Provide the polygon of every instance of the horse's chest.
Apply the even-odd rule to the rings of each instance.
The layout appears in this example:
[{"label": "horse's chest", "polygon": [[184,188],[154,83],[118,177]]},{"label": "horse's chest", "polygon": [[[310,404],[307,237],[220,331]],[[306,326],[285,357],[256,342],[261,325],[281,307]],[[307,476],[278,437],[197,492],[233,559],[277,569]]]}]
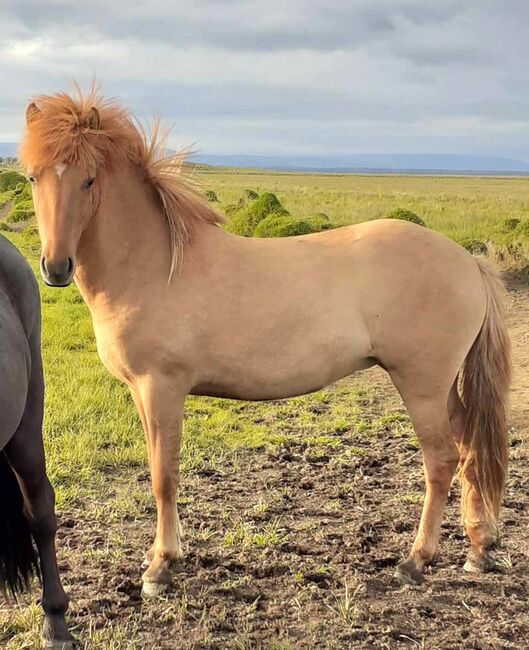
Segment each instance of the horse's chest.
[{"label": "horse's chest", "polygon": [[109,336],[106,332],[95,328],[97,349],[101,361],[108,371],[117,378],[130,385],[133,379],[133,372],[128,357],[128,351],[123,341],[113,336]]}]

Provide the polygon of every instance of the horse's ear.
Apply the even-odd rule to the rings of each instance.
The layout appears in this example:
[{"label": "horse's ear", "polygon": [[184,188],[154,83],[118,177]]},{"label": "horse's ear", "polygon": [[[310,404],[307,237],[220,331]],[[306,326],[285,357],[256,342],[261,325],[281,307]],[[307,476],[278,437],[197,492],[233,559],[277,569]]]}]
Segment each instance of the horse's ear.
[{"label": "horse's ear", "polygon": [[87,121],[87,127],[92,130],[99,130],[101,126],[101,120],[100,115],[98,110],[94,105],[88,110]]},{"label": "horse's ear", "polygon": [[38,107],[35,102],[31,102],[27,107],[25,115],[26,121],[28,125],[36,119],[40,113],[40,109]]}]

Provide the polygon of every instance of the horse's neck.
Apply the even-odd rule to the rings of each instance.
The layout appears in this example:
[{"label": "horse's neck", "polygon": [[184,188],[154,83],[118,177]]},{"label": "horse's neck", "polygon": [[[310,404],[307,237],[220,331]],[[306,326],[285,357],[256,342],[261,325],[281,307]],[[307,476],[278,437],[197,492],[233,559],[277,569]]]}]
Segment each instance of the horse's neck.
[{"label": "horse's neck", "polygon": [[152,277],[158,271],[168,276],[170,265],[170,246],[167,225],[163,212],[154,194],[139,175],[132,170],[126,170],[108,176],[104,181],[100,206],[81,238],[77,258],[76,283],[91,310],[105,307],[110,308],[134,288],[138,284],[143,286],[145,277]]}]

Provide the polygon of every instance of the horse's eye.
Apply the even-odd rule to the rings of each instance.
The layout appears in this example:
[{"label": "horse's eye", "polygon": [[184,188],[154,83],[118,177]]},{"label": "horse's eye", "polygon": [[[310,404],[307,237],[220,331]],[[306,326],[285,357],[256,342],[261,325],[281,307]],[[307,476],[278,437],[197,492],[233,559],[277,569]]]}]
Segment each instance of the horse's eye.
[{"label": "horse's eye", "polygon": [[32,184],[34,184],[36,182],[36,178],[33,176],[28,176],[28,181]]},{"label": "horse's eye", "polygon": [[93,184],[95,179],[93,178],[88,178],[90,179],[86,179],[83,185],[84,189],[89,189]]}]

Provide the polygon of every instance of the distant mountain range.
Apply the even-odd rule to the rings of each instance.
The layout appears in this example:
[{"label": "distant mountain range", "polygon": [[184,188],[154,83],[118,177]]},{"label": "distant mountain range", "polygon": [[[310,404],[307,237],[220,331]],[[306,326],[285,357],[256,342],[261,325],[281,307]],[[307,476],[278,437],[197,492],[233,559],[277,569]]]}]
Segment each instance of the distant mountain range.
[{"label": "distant mountain range", "polygon": [[0,143],[0,158],[12,157],[16,155],[18,145],[15,143]]},{"label": "distant mountain range", "polygon": [[502,174],[529,175],[529,163],[519,160],[500,157],[479,156],[456,154],[362,154],[346,156],[326,157],[308,156],[304,157],[292,156],[232,155],[198,154],[191,158],[195,162],[217,166],[272,169],[282,171],[296,171],[338,173],[387,173],[480,174]]},{"label": "distant mountain range", "polygon": [[[456,154],[357,154],[333,156],[293,156],[196,154],[190,159],[195,162],[214,166],[268,169],[282,171],[295,171],[337,173],[390,173],[455,174],[480,174],[529,175],[529,162],[502,157]],[[0,157],[16,156],[17,143],[0,143]]]}]

